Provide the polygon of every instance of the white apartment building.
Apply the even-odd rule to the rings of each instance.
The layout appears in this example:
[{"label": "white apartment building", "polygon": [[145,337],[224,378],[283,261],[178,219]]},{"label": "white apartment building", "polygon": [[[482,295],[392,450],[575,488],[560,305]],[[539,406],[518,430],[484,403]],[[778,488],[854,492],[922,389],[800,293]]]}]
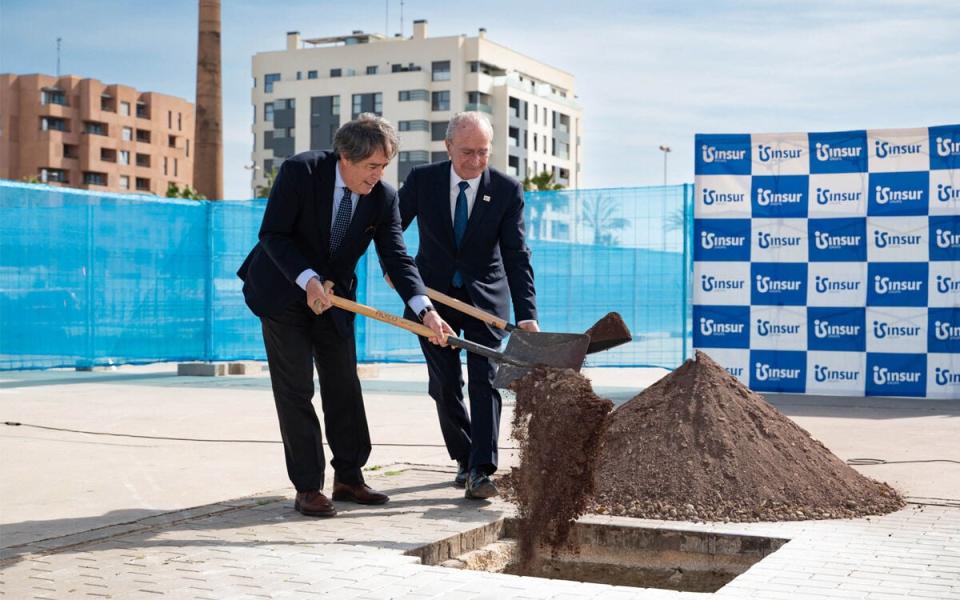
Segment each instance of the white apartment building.
[{"label": "white apartment building", "polygon": [[374,112],[390,119],[400,134],[400,154],[387,169],[384,179],[395,185],[416,165],[447,159],[443,140],[448,119],[458,111],[479,110],[489,114],[495,132],[490,165],[521,179],[548,170],[563,187],[576,188],[580,180],[580,129],[582,110],[575,97],[573,75],[547,65],[488,40],[484,28],[474,38],[463,35],[427,38],[427,21],[415,21],[412,37],[386,38],[379,34],[355,31],[351,35],[303,40],[298,32],[288,32],[286,50],[256,53],[253,57],[253,189],[267,183],[266,175],[285,158],[309,149],[330,149],[336,128],[362,112]]}]

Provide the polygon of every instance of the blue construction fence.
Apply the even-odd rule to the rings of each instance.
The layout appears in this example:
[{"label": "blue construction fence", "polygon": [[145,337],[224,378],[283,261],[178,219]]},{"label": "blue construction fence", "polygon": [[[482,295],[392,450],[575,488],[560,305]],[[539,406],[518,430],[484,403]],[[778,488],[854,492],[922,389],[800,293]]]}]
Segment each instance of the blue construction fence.
[{"label": "blue construction fence", "polygon": [[[0,180],[0,370],[78,367],[170,361],[221,361],[265,358],[259,322],[246,308],[235,271],[255,242],[266,201],[202,201],[101,193]],[[541,327],[546,331],[583,332],[609,311],[618,311],[635,336],[632,343],[588,357],[589,366],[678,366],[690,353],[692,184],[668,186],[528,192],[526,198],[527,241],[532,251]],[[405,330],[357,317],[357,351],[361,362],[421,362],[422,358],[416,338]],[[399,315],[403,301],[385,284],[372,248],[358,265],[358,301]],[[415,255],[418,239],[415,223],[405,234],[410,253]]]}]

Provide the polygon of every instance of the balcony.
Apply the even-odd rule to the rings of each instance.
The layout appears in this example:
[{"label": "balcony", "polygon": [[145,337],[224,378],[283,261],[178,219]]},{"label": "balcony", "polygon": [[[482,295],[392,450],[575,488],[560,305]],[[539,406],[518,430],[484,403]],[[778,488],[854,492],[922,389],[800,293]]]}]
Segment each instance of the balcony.
[{"label": "balcony", "polygon": [[492,114],[492,108],[489,104],[475,103],[466,103],[464,110],[467,111],[477,111]]}]

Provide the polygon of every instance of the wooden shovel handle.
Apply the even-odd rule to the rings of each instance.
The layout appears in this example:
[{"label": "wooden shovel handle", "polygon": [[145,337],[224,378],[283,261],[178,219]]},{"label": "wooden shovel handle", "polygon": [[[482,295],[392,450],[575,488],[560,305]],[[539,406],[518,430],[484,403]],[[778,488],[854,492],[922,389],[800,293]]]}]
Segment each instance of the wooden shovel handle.
[{"label": "wooden shovel handle", "polygon": [[372,307],[354,302],[332,294],[328,296],[334,306],[355,313],[402,328],[426,338],[435,337],[435,333],[429,327],[389,313],[383,312]]},{"label": "wooden shovel handle", "polygon": [[443,293],[428,287],[427,290],[427,296],[433,300],[502,330],[511,331],[515,326],[502,319],[455,298]]}]

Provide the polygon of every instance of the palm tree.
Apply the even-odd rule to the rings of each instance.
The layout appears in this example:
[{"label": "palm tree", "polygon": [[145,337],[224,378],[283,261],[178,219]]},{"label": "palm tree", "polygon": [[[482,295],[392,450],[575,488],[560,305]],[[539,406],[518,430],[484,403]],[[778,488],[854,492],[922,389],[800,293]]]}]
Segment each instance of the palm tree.
[{"label": "palm tree", "polygon": [[584,201],[582,209],[582,221],[593,230],[593,243],[599,245],[614,245],[616,241],[613,231],[623,229],[630,225],[630,220],[617,216],[620,208],[612,197],[601,195],[597,195]]},{"label": "palm tree", "polygon": [[270,172],[266,174],[267,183],[263,186],[257,186],[256,191],[256,198],[265,198],[269,197],[273,185],[278,172],[277,167],[273,167]]},{"label": "palm tree", "polygon": [[547,191],[564,189],[562,184],[556,184],[552,183],[553,179],[553,174],[548,171],[544,171],[539,174],[525,178],[522,184],[524,191],[531,191],[535,189],[537,191]]}]

